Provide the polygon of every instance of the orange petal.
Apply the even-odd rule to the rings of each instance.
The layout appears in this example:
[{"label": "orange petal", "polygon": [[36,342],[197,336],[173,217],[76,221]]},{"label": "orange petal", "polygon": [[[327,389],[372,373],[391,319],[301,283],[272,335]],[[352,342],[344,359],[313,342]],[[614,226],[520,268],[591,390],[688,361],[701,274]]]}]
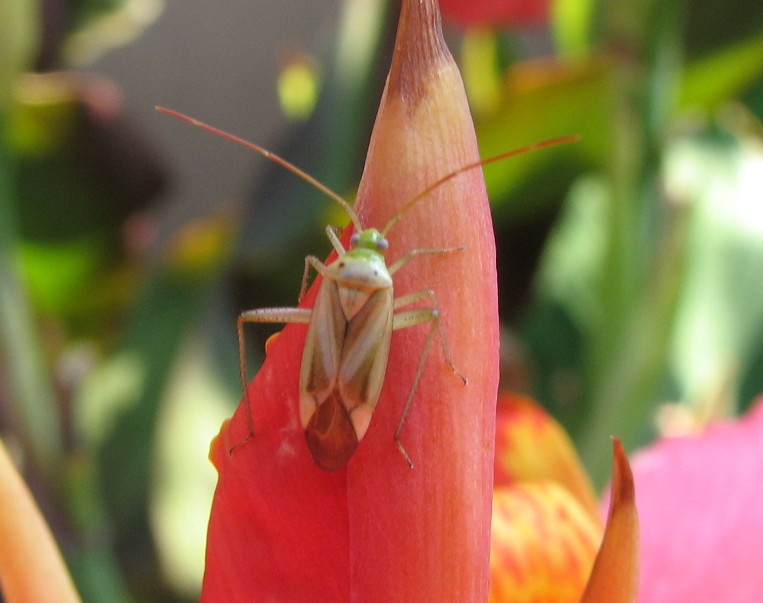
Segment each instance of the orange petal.
[{"label": "orange petal", "polygon": [[636,601],[638,587],[639,567],[639,524],[635,500],[635,491],[632,472],[620,439],[614,438],[614,463],[612,479],[610,509],[603,541],[595,562],[588,585],[581,603],[632,603]]},{"label": "orange petal", "polygon": [[540,406],[528,397],[512,393],[506,393],[499,396],[496,427],[497,439],[496,443],[495,486],[510,484],[517,481],[531,482],[551,480],[566,488],[588,512],[594,521],[599,522],[599,508],[593,488],[570,439],[559,423]]},{"label": "orange petal", "polygon": [[38,602],[76,602],[80,600],[55,542],[46,523],[25,483],[14,467],[4,446],[0,443],[0,579],[4,600],[11,602],[33,601]]},{"label": "orange petal", "polygon": [[552,482],[535,482],[497,488],[494,494],[491,555],[491,568],[492,576],[490,601],[519,603],[541,601],[545,603],[571,603],[579,601],[592,567],[601,535],[601,527],[566,489]]}]

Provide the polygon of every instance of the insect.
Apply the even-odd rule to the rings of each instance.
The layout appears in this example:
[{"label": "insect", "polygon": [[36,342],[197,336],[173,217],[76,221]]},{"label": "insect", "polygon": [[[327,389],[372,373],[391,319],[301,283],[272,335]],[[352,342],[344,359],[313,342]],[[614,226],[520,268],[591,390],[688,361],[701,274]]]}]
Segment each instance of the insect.
[{"label": "insect", "polygon": [[[400,440],[435,334],[439,338],[445,361],[456,376],[466,385],[467,381],[453,363],[442,326],[436,291],[422,290],[395,298],[393,276],[416,256],[427,254],[450,254],[466,248],[416,249],[407,252],[388,267],[385,260],[388,243],[386,235],[404,214],[439,186],[466,171],[532,150],[576,140],[574,136],[549,140],[466,165],[444,176],[407,201],[382,229],[366,228],[352,207],[340,196],[297,167],[264,148],[173,110],[157,107],[161,111],[240,144],[285,167],[336,201],[347,213],[354,227],[349,249],[345,249],[334,227],[328,225],[325,231],[338,257],[326,265],[314,256],[307,256],[299,299],[300,303],[306,291],[311,267],[323,278],[313,308],[285,307],[246,310],[239,315],[237,326],[241,377],[251,437],[255,433],[248,395],[244,328],[247,323],[306,323],[308,327],[301,366],[299,388],[299,412],[308,447],[317,465],[324,470],[333,471],[346,465],[367,431],[384,382],[393,331],[427,323],[431,325],[423,347],[419,363],[393,440],[410,468],[414,463]],[[425,301],[431,306],[405,310],[409,306]]]}]

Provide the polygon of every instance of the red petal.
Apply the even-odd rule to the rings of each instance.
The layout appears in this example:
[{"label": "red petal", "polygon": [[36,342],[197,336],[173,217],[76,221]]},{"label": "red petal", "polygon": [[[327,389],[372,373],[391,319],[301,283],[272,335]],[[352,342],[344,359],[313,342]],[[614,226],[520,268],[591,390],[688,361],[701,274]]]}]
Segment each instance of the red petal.
[{"label": "red petal", "polygon": [[548,0],[440,0],[440,5],[445,18],[458,24],[465,26],[486,25],[501,26],[534,25],[547,21],[549,4]]},{"label": "red petal", "polygon": [[349,599],[349,542],[346,501],[346,470],[328,473],[319,469],[309,455],[297,411],[299,368],[306,327],[296,324],[286,328],[268,350],[266,362],[248,388],[257,434],[246,442],[249,431],[243,403],[231,421],[224,424],[219,435],[213,442],[210,455],[220,474],[210,519],[202,600],[215,602],[308,600],[313,601],[340,601]]},{"label": "red petal", "polygon": [[[408,213],[389,233],[391,260],[414,248],[466,247],[460,252],[415,258],[395,275],[396,296],[431,288],[438,296],[443,328],[454,363],[468,380],[468,386],[445,364],[440,344],[435,340],[402,435],[402,442],[416,466],[409,470],[392,441],[421,356],[428,324],[394,332],[387,380],[369,431],[348,467],[350,527],[352,542],[353,591],[364,601],[482,601],[488,596],[490,527],[498,349],[497,297],[494,242],[490,214],[481,170],[474,169],[437,188]],[[459,72],[442,41],[436,1],[405,1],[393,64],[376,123],[358,199],[359,212],[367,224],[383,225],[403,204],[442,176],[480,158]]]},{"label": "red petal", "polygon": [[675,438],[662,441],[635,457],[633,467],[638,486],[638,504],[642,527],[642,574],[639,601],[643,603],[689,601],[693,603],[744,602],[763,601],[763,572],[760,567],[763,556],[763,515],[760,510],[760,502],[763,497],[763,398],[742,420],[713,426],[702,436]]}]

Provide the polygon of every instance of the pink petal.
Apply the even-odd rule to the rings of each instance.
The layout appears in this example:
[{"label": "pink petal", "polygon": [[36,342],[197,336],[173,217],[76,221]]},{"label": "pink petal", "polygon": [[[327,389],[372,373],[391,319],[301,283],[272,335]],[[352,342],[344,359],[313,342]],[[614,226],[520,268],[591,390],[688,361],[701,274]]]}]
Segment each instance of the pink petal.
[{"label": "pink petal", "polygon": [[763,515],[760,511],[760,502],[763,497],[763,399],[740,421],[716,424],[701,436],[676,438],[661,441],[634,458],[633,468],[638,489],[637,500],[642,528],[642,573],[639,599],[641,603],[678,602],[705,603],[733,602],[738,603],[763,601]]}]

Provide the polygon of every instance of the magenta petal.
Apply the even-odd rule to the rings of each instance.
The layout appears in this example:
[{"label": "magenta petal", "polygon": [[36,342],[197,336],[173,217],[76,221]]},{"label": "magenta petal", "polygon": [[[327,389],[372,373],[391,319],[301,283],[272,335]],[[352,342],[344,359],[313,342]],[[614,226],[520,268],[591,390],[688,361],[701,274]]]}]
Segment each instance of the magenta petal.
[{"label": "magenta petal", "polygon": [[633,471],[637,485],[637,502],[642,528],[642,570],[639,602],[643,603],[674,602],[711,603],[730,601],[737,603],[763,601],[763,516],[760,503],[763,498],[763,399],[760,399],[751,411],[738,421],[714,425],[700,436],[667,439],[656,444],[633,458]]}]

